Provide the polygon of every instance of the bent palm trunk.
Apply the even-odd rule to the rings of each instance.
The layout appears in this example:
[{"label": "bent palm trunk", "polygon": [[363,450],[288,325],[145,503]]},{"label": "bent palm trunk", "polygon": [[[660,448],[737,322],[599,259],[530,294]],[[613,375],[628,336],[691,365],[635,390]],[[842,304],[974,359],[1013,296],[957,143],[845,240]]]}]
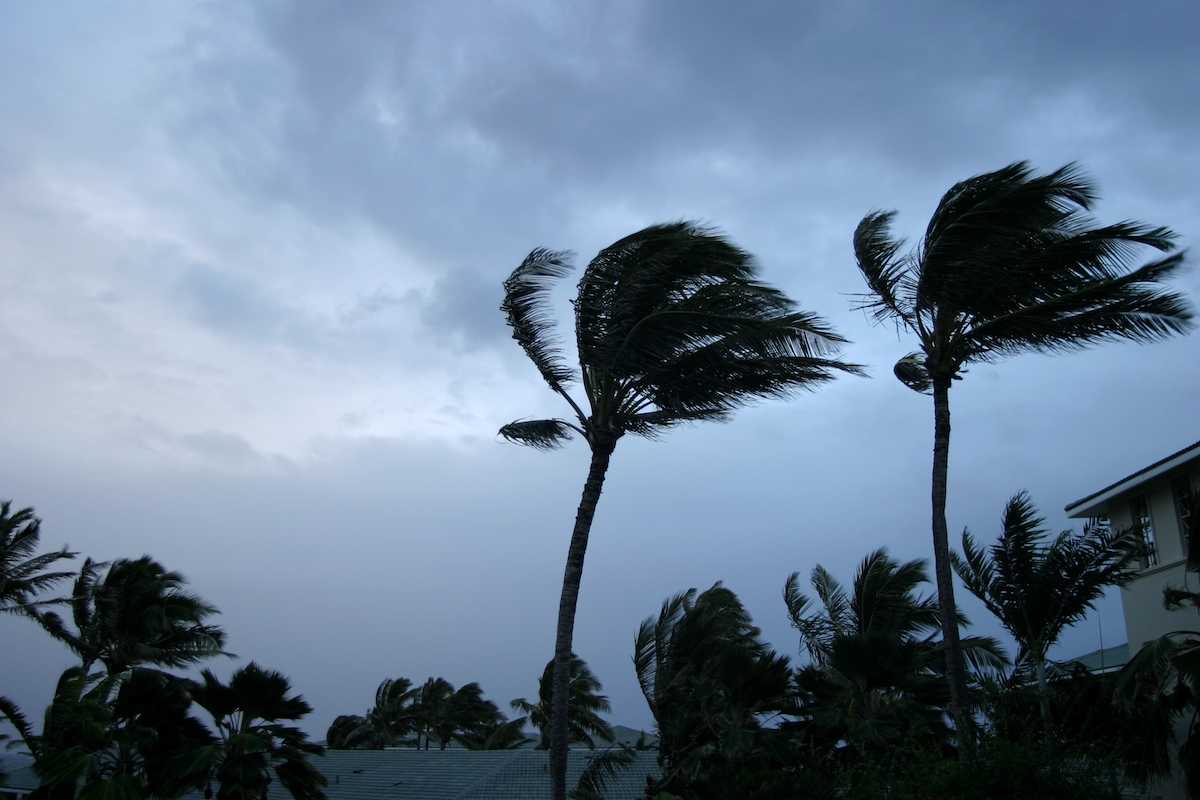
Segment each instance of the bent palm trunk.
[{"label": "bent palm trunk", "polygon": [[949,388],[951,379],[947,376],[936,376],[933,381],[935,424],[932,488],[934,563],[950,693],[950,709],[955,725],[960,751],[967,743],[969,736],[967,713],[967,692],[965,668],[958,629],[946,516],[946,507],[950,429]]},{"label": "bent palm trunk", "polygon": [[592,456],[569,547],[560,601],[555,648],[552,691],[550,751],[551,800],[566,800],[566,772],[569,742],[568,709],[574,619],[588,537],[610,459],[617,440],[611,436],[595,436],[592,442]]}]

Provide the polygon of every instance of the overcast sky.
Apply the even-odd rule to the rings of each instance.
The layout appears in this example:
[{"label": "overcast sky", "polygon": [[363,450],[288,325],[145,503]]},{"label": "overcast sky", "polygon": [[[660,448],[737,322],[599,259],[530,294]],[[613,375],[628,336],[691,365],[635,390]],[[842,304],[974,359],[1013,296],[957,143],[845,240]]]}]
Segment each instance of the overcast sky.
[{"label": "overcast sky", "polygon": [[[499,2],[54,2],[14,0],[0,4],[0,494],[38,511],[46,550],[64,545],[99,560],[151,554],[219,609],[236,659],[209,663],[221,675],[252,660],[286,673],[315,708],[305,727],[319,740],[335,715],[365,712],[383,678],[476,680],[499,706],[532,695],[551,649],[566,546],[589,455],[581,442],[549,455],[498,441],[496,429],[513,419],[566,414],[509,335],[500,312],[501,282],[534,246],[575,250],[580,268],[602,247],[649,224],[685,218],[711,223],[760,259],[763,277],[853,340],[844,357],[869,366],[872,378],[843,377],[814,393],[741,411],[731,423],[678,429],[659,441],[621,440],[593,528],[576,621],[576,649],[602,680],[617,724],[651,726],[630,662],[637,625],[673,593],[722,581],[739,595],[778,651],[799,656],[779,592],[789,574],[822,564],[847,583],[865,554],[884,545],[899,559],[928,558],[932,402],[897,383],[890,367],[913,343],[852,309],[863,288],[850,237],[866,212],[897,209],[896,231],[914,239],[952,183],[1024,159],[1044,172],[1078,160],[1100,187],[1099,221],[1137,219],[1174,228],[1194,253],[1200,233],[1200,6],[1181,2],[718,2],[514,0]],[[1200,335],[1152,345],[1114,344],[1071,356],[1028,355],[972,369],[954,389],[949,514],[953,543],[965,526],[990,543],[1006,499],[1026,488],[1056,530],[1068,527],[1062,507],[1200,438]],[[58,674],[74,661],[29,621],[0,619],[0,689],[39,721]],[[1118,601],[1111,599],[1053,655],[1065,658],[1125,640]],[[978,604],[965,603],[976,633],[1000,632]],[[1200,273],[1191,267],[1174,284],[1196,302]]]}]

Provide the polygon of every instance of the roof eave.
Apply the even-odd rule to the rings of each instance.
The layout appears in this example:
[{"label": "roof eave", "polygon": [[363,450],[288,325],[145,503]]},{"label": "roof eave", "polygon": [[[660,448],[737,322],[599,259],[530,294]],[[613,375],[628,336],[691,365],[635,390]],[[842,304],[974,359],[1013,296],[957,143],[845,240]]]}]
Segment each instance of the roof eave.
[{"label": "roof eave", "polygon": [[1068,518],[1088,518],[1105,517],[1109,515],[1107,505],[1108,501],[1120,495],[1125,494],[1150,481],[1192,460],[1200,457],[1200,442],[1197,442],[1093,494],[1066,506],[1065,510]]}]

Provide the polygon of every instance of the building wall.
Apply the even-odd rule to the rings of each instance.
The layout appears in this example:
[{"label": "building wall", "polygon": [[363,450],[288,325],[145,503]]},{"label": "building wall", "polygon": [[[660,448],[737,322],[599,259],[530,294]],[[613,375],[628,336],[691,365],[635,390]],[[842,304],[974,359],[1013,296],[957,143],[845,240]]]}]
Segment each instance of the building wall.
[{"label": "building wall", "polygon": [[1178,630],[1200,630],[1200,616],[1194,610],[1168,611],[1162,605],[1163,589],[1170,586],[1200,591],[1198,576],[1186,574],[1185,567],[1186,544],[1172,488],[1173,483],[1181,476],[1190,476],[1193,488],[1200,485],[1200,458],[1190,462],[1110,499],[1107,503],[1109,518],[1114,528],[1128,527],[1134,523],[1132,502],[1139,496],[1145,497],[1151,520],[1157,564],[1147,568],[1131,583],[1122,589],[1122,601],[1130,652],[1135,652],[1146,642]]}]

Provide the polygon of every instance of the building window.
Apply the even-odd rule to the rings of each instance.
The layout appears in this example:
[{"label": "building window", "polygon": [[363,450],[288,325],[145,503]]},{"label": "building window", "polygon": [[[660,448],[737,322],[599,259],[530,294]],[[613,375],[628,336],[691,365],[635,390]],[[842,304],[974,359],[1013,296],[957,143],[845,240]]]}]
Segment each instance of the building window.
[{"label": "building window", "polygon": [[1157,550],[1149,507],[1146,499],[1143,495],[1132,498],[1130,502],[1131,514],[1133,524],[1141,533],[1145,547],[1142,563],[1143,568],[1149,568],[1157,565]]},{"label": "building window", "polygon": [[1172,495],[1179,525],[1179,530],[1185,556],[1188,552],[1188,542],[1194,521],[1193,517],[1196,511],[1196,498],[1189,475],[1185,474],[1176,478],[1172,483]]}]

